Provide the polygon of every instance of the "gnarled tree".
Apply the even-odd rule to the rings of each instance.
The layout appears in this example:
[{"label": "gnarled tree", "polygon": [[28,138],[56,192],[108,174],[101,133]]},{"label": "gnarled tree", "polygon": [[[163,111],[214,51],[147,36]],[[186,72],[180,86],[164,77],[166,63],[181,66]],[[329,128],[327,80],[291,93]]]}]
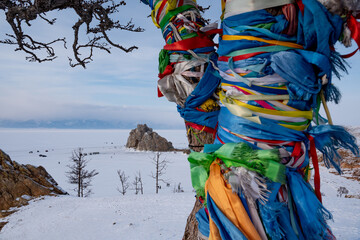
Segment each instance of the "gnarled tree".
[{"label": "gnarled tree", "polygon": [[[50,19],[45,15],[54,10],[72,9],[78,17],[72,28],[74,36],[72,43],[72,48],[74,56],[74,60],[69,57],[69,62],[72,67],[79,66],[85,67],[88,63],[92,61],[94,49],[98,49],[110,53],[111,46],[128,52],[138,48],[135,46],[125,47],[112,41],[107,33],[112,30],[122,30],[134,32],[142,32],[143,29],[134,25],[131,20],[124,24],[119,21],[112,18],[113,14],[119,12],[120,8],[126,5],[126,1],[98,0],[0,0],[0,10],[4,11],[6,16],[6,20],[12,29],[12,33],[8,33],[6,39],[0,39],[0,43],[12,45],[16,46],[15,51],[24,51],[27,55],[26,59],[32,62],[36,62],[53,61],[57,56],[53,47],[56,42],[63,42],[65,49],[67,41],[64,37],[60,36],[48,42],[39,40],[24,30],[24,26],[31,26],[31,22],[37,19],[41,19],[51,25],[55,23],[56,19]],[[82,43],[80,41],[82,31],[79,30],[83,27],[85,34],[88,38],[88,42]]]}]

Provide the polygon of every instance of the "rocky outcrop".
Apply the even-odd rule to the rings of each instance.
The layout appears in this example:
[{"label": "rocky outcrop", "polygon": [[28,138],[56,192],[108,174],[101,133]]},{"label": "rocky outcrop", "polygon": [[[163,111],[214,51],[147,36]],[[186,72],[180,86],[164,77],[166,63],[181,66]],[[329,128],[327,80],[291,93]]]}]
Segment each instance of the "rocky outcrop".
[{"label": "rocky outcrop", "polygon": [[131,131],[128,138],[126,146],[128,148],[133,148],[137,150],[146,151],[173,151],[174,149],[172,143],[168,141],[157,133],[155,132],[145,124],[138,124],[136,129],[131,130]]},{"label": "rocky outcrop", "polygon": [[36,197],[47,195],[53,195],[68,194],[60,188],[56,182],[42,166],[36,167],[30,164],[24,165],[19,164],[16,162],[11,160],[9,156],[0,149],[0,210],[7,210],[12,207],[16,207],[24,205],[30,200]]}]

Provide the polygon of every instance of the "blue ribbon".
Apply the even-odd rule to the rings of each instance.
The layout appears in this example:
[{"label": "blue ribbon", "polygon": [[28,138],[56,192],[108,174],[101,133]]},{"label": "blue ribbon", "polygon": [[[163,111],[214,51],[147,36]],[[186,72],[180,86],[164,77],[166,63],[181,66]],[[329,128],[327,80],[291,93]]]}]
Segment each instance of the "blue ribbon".
[{"label": "blue ribbon", "polygon": [[[217,123],[217,119],[219,111],[208,112],[204,112],[198,111],[194,108],[198,107],[213,95],[213,94],[220,83],[220,77],[215,70],[211,62],[209,62],[206,70],[203,76],[198,84],[192,93],[187,98],[183,109],[179,106],[177,107],[178,111],[183,118],[187,121],[197,124],[209,127],[215,129]],[[210,55],[210,59],[214,64],[217,59],[217,54]]]}]

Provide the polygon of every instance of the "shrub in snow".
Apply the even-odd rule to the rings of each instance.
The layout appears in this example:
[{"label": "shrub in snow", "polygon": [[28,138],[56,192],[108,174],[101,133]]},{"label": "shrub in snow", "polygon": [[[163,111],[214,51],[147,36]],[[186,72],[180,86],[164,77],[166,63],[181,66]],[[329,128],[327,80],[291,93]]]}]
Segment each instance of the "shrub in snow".
[{"label": "shrub in snow", "polygon": [[73,189],[78,192],[77,193],[78,198],[79,197],[86,197],[90,195],[92,193],[90,188],[93,177],[99,174],[95,169],[91,171],[86,170],[88,160],[85,159],[85,155],[82,148],[78,148],[72,152],[71,163],[71,164],[66,166],[70,169],[66,174],[68,179],[69,184],[73,184],[77,186]]},{"label": "shrub in snow", "polygon": [[118,170],[117,169],[117,174],[118,174],[121,186],[116,188],[118,189],[117,190],[123,195],[125,195],[130,185],[128,182],[129,176],[126,176],[124,171]]}]

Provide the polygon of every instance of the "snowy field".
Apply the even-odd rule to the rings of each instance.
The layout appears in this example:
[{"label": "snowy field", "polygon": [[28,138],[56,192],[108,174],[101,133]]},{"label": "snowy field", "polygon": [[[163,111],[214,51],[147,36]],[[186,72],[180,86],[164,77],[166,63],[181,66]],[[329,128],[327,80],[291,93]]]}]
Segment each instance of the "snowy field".
[{"label": "snowy field", "polygon": [[[155,170],[152,160],[154,153],[150,152],[139,152],[131,150],[125,148],[126,143],[130,130],[73,130],[45,129],[41,130],[35,129],[0,129],[0,148],[10,156],[12,160],[16,161],[23,164],[42,165],[53,177],[64,190],[71,194],[76,194],[73,190],[74,186],[68,183],[65,172],[69,170],[66,166],[70,164],[70,159],[72,151],[80,147],[84,149],[83,152],[88,153],[87,160],[89,160],[88,169],[96,169],[99,173],[92,182],[93,186],[93,197],[118,196],[119,192],[116,189],[120,182],[117,174],[117,170],[125,171],[126,175],[130,176],[129,180],[133,181],[136,172],[140,171],[144,182],[144,194],[155,193],[155,182],[150,176]],[[166,171],[164,178],[170,182],[170,187],[162,186],[160,193],[167,193],[173,191],[173,185],[180,183],[187,192],[192,190],[190,179],[190,174],[187,162],[187,155],[180,152],[172,153],[162,153],[160,159],[165,159],[170,162]],[[162,136],[171,141],[176,148],[187,148],[186,134],[185,130],[155,130]],[[88,155],[95,152],[100,154],[96,155]],[[48,157],[39,157],[40,154]],[[133,194],[130,190],[128,194]]]},{"label": "snowy field", "polygon": [[[17,239],[30,240],[34,239],[55,240],[95,240],[100,239],[111,240],[120,239],[125,240],[152,239],[181,239],[187,218],[193,206],[194,200],[194,193],[191,186],[189,167],[184,153],[164,153],[160,158],[165,158],[169,163],[164,178],[170,183],[170,187],[163,184],[159,194],[155,194],[155,182],[150,176],[154,169],[151,158],[155,155],[150,152],[138,152],[129,150],[124,147],[130,130],[77,130],[21,129],[0,129],[0,148],[8,154],[14,160],[20,163],[44,166],[64,190],[68,192],[71,196],[47,197],[42,200],[35,200],[7,218],[8,223],[0,233],[0,240],[13,240]],[[327,169],[321,168],[322,191],[324,195],[323,199],[324,205],[334,214],[334,222],[329,222],[337,239],[360,240],[360,200],[341,197],[337,196],[338,187],[346,187],[349,191],[348,195],[360,195],[360,184],[356,182],[328,173]],[[100,174],[94,177],[92,189],[94,194],[88,198],[76,198],[73,186],[68,183],[65,174],[72,150],[82,147],[86,153],[98,152],[100,154],[88,156],[88,169],[96,169]],[[134,179],[136,172],[140,171],[144,182],[144,195],[135,195],[131,189],[124,197],[115,189],[120,184],[117,174],[118,169],[125,171],[126,175],[130,176],[130,183]],[[185,130],[155,130],[161,135],[172,141],[175,148],[185,148],[187,144]],[[172,189],[180,183],[183,189],[184,193],[174,193]],[[39,157],[40,153],[48,157]]]}]

